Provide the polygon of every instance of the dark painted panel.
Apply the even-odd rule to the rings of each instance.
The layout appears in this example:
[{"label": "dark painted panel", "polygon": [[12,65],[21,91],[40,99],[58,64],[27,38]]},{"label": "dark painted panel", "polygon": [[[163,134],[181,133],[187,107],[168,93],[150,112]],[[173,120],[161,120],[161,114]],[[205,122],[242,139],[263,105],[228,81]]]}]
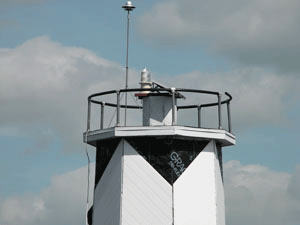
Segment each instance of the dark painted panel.
[{"label": "dark painted panel", "polygon": [[93,207],[92,205],[88,211],[87,215],[88,225],[92,225],[93,219]]},{"label": "dark painted panel", "polygon": [[223,182],[223,167],[222,152],[222,148],[218,143],[217,145],[217,152],[219,164],[221,172],[222,180]]},{"label": "dark painted panel", "polygon": [[102,141],[97,142],[96,160],[95,173],[95,189],[99,182],[106,168],[120,141],[119,137],[118,139],[114,139]]},{"label": "dark painted panel", "polygon": [[154,137],[145,137],[141,138],[139,137],[137,138],[126,138],[130,145],[136,149],[156,170],[172,185],[177,179],[191,163],[196,157],[205,147],[208,143],[208,141],[202,141],[188,140],[176,138],[171,138],[162,137],[164,138]]}]

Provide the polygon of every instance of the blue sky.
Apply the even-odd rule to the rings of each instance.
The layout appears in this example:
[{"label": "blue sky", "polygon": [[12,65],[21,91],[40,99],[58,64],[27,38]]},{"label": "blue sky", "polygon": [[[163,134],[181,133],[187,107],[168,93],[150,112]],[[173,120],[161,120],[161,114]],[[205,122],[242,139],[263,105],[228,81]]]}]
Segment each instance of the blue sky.
[{"label": "blue sky", "polygon": [[[123,1],[102,1],[10,0],[2,0],[0,4],[0,148],[0,224],[18,224],[20,220],[27,224],[37,224],[39,220],[46,224],[73,224],[69,218],[58,217],[55,221],[44,210],[51,206],[70,205],[78,190],[78,210],[78,221],[83,220],[86,177],[86,161],[82,139],[86,121],[86,98],[91,93],[123,87],[125,62],[126,14],[122,9]],[[300,156],[298,142],[300,121],[299,116],[300,54],[299,3],[295,0],[276,0],[271,4],[266,0],[228,1],[226,5],[221,0],[205,1],[188,0],[183,2],[175,0],[149,1],[134,1],[136,8],[131,17],[130,49],[129,54],[130,75],[129,86],[138,86],[139,73],[146,65],[155,80],[177,87],[229,91],[233,96],[232,111],[234,132],[237,138],[237,145],[224,150],[224,161],[229,175],[228,189],[234,189],[243,185],[232,181],[242,173],[253,180],[267,174],[272,187],[286,197],[300,182],[299,160]],[[67,185],[76,187],[64,203],[49,201],[67,190]],[[278,220],[284,224],[296,224],[298,206],[288,220],[284,213]],[[234,205],[229,205],[227,215],[231,224],[239,224]],[[25,215],[26,208],[38,210],[29,220]],[[284,181],[291,184],[283,190],[274,185]],[[256,187],[244,186],[254,193],[261,191],[259,182]],[[62,188],[57,182],[70,179],[74,184],[68,183]],[[6,212],[17,203],[21,207]],[[286,199],[286,205],[297,204]],[[233,198],[231,193],[227,193],[229,201]],[[276,214],[275,209],[269,213]],[[90,152],[93,157],[93,151],[91,147]]]}]

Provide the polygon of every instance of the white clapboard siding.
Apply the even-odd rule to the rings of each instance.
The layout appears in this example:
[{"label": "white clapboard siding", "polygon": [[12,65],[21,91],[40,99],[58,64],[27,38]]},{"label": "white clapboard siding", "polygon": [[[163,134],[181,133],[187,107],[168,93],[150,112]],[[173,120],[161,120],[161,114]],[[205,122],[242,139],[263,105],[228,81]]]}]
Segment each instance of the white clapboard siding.
[{"label": "white clapboard siding", "polygon": [[124,141],[124,149],[123,186],[122,209],[122,225],[172,225],[172,188],[170,184],[147,162],[128,142]]},{"label": "white clapboard siding", "polygon": [[[225,206],[224,191],[224,187],[222,178],[220,164],[216,157],[215,164],[215,170],[216,188],[216,202],[217,210],[216,215],[217,221],[217,225],[225,225]],[[215,150],[215,155],[217,156],[217,149],[216,147]]]},{"label": "white clapboard siding", "polygon": [[93,225],[120,225],[120,211],[121,189],[121,177],[122,155],[124,144],[123,139],[119,144],[117,148],[103,174],[98,184],[95,189],[94,193],[93,220]]},{"label": "white clapboard siding", "polygon": [[[224,216],[224,203],[219,203],[224,200],[219,196],[223,195],[223,191],[217,194],[217,191],[223,190],[223,185],[221,179],[219,164],[215,154],[216,150],[215,141],[212,140],[198,156],[194,160],[174,184],[174,225],[225,225]],[[218,216],[222,215],[220,219],[216,219],[218,211]],[[218,176],[218,181],[216,178]]]}]

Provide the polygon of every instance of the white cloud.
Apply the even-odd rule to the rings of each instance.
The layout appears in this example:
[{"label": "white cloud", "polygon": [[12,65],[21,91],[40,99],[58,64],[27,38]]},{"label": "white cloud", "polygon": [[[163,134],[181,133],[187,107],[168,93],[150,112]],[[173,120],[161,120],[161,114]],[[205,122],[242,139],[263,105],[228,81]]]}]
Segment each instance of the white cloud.
[{"label": "white cloud", "polygon": [[224,166],[224,174],[226,197],[226,209],[227,223],[232,225],[245,224],[249,224],[267,225],[265,224],[279,225],[284,224],[295,225],[299,224],[300,203],[299,192],[292,192],[291,189],[299,190],[299,176],[300,172],[299,167],[297,167],[294,174],[285,173],[274,171],[266,167],[258,165],[242,165],[237,161],[229,161]]},{"label": "white cloud", "polygon": [[24,220],[25,222],[29,224],[29,223],[33,223],[36,219],[42,217],[45,209],[44,206],[44,202],[36,196],[28,194],[27,194],[23,196],[14,196],[7,199],[3,202],[2,201],[1,210],[1,218],[0,222],[6,224],[6,223],[10,224],[11,221],[16,224],[22,224]]},{"label": "white cloud", "polygon": [[[176,85],[180,87],[186,87],[190,88],[228,92],[233,96],[233,100],[231,106],[234,129],[239,129],[250,128],[254,126],[268,125],[283,126],[281,125],[291,125],[286,115],[291,105],[295,101],[299,102],[299,98],[294,98],[299,95],[298,85],[300,84],[300,80],[298,77],[288,76],[284,77],[274,72],[267,71],[259,68],[245,68],[243,69],[237,69],[229,72],[215,73],[203,73],[196,71],[186,74],[179,75],[173,78],[167,76],[163,82],[164,83],[173,83],[169,85]],[[204,103],[201,98],[196,99],[196,96],[190,96],[186,101],[190,100],[200,104]],[[223,117],[224,122],[227,122],[226,113],[224,110]],[[212,102],[216,102],[217,98],[209,100]],[[217,113],[213,118],[216,122],[217,117]],[[212,116],[208,113],[205,118],[210,117]],[[193,114],[196,119],[196,110]],[[205,112],[206,108],[202,111]],[[216,107],[214,111],[216,112]]]},{"label": "white cloud", "polygon": [[57,43],[52,41],[47,37],[39,37],[28,41],[14,49],[1,49],[0,54],[0,101],[2,106],[0,110],[0,121],[2,133],[13,128],[19,131],[19,135],[24,135],[48,142],[49,138],[60,137],[66,149],[71,150],[79,146],[82,141],[82,133],[86,126],[87,96],[92,93],[119,88],[123,79],[123,73],[122,68],[119,64],[111,62],[97,56],[92,52],[83,48],[65,47]]},{"label": "white cloud", "polygon": [[[27,193],[23,195],[9,197],[1,201],[0,198],[0,225],[14,225],[19,224],[30,225],[41,224],[45,225],[62,224],[66,224],[79,225],[84,224],[85,219],[86,207],[87,181],[87,167],[85,167],[60,175],[53,175],[50,186],[42,190],[39,194]],[[90,202],[89,207],[92,203],[92,201],[94,178],[94,164],[91,164],[90,185]]]},{"label": "white cloud", "polygon": [[[293,174],[274,171],[266,167],[259,165],[241,165],[239,161],[230,161],[224,164],[224,171],[227,224],[234,225],[238,225],[242,224],[249,225],[255,224],[260,225],[264,225],[268,224],[277,225],[287,224],[292,225],[298,225],[300,212],[300,197],[299,193],[300,183],[300,167],[298,166]],[[18,196],[13,196],[0,200],[0,225],[15,225],[19,224],[30,225],[41,224],[45,225],[60,224],[70,224],[75,225],[84,224],[85,216],[85,208],[87,177],[87,166],[77,170],[53,177],[50,186],[44,189],[39,193],[35,194],[30,194],[26,193]],[[91,181],[93,181],[94,173],[94,163],[91,166]],[[91,193],[93,188],[91,184]]]},{"label": "white cloud", "polygon": [[[44,149],[55,140],[59,139],[63,143],[65,151],[74,151],[81,149],[82,139],[82,133],[86,128],[87,102],[87,95],[94,93],[124,87],[124,71],[121,65],[102,58],[87,49],[72,47],[66,47],[52,41],[47,37],[39,37],[28,41],[14,49],[0,49],[0,100],[1,104],[0,113],[0,135],[17,135],[29,137],[37,142],[25,150],[29,152]],[[299,93],[298,87],[300,83],[299,78],[291,76],[285,77],[263,69],[245,68],[222,73],[202,73],[198,71],[165,78],[162,82],[168,85],[186,88],[196,88],[220,91],[228,91],[233,95],[234,99],[232,106],[234,129],[269,124],[279,124],[286,121],[286,116],[291,98]],[[129,87],[138,87],[139,74],[134,70],[130,70]],[[94,128],[99,127],[99,111],[93,111]],[[113,111],[106,110],[105,115],[107,125],[111,119]],[[129,124],[133,121],[137,122],[143,120],[130,113]],[[127,97],[132,104],[136,104],[131,97]],[[187,98],[188,101],[196,98]]]},{"label": "white cloud", "polygon": [[252,65],[266,65],[275,67],[285,71],[299,71],[300,67],[298,62],[300,41],[299,36],[300,12],[300,5],[298,0],[277,0],[273,1],[267,0],[230,0],[225,2],[220,0],[205,1],[191,0],[184,1],[174,0],[167,0],[155,4],[153,8],[140,17],[138,27],[141,34],[146,38],[160,42],[169,43],[173,43],[182,42],[188,44],[192,41],[196,43],[211,52],[217,52],[230,57],[238,61]]}]

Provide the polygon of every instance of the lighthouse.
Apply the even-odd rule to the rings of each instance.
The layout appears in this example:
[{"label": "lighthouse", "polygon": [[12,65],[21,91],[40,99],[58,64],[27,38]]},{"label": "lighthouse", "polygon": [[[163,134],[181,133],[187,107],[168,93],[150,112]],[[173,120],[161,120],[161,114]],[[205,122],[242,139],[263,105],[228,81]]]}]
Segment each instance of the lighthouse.
[{"label": "lighthouse", "polygon": [[[84,135],[84,141],[96,148],[96,161],[94,194],[93,205],[89,212],[89,224],[100,225],[218,225],[225,225],[225,215],[222,158],[222,148],[235,144],[235,137],[231,131],[230,104],[232,97],[227,91],[224,95],[219,92],[197,89],[169,88],[152,81],[150,74],[145,68],[141,74],[141,88],[114,90],[98,93],[88,96],[88,110],[87,131]],[[121,112],[128,108],[128,115],[135,110],[142,114],[142,120],[139,126],[122,125]],[[194,126],[177,125],[178,116],[178,111],[192,110],[196,118]],[[217,127],[203,127],[202,111],[210,107],[215,110]],[[143,102],[141,106],[121,104],[121,93],[133,94]],[[115,124],[110,127],[104,127],[105,116],[112,116],[104,114],[107,108],[113,108],[115,112]],[[92,131],[90,126],[95,118],[91,118],[91,110],[96,107],[100,108],[100,126]],[[199,96],[214,96],[215,101],[207,103],[202,103],[197,100]],[[184,104],[189,94],[194,94],[193,103]],[[112,96],[112,102],[105,102],[100,100],[106,96]],[[227,118],[225,130],[222,125],[222,118]]]},{"label": "lighthouse", "polygon": [[[135,8],[129,0],[123,7],[127,13],[127,35],[126,78],[125,89],[109,90],[93,94],[88,97],[87,122],[87,129],[84,135],[84,142],[96,148],[95,180],[93,204],[87,214],[88,224],[97,225],[225,225],[225,212],[222,155],[223,147],[235,145],[235,137],[232,133],[230,108],[231,96],[228,92],[222,93],[214,90],[190,89],[175,87],[167,87],[152,80],[150,72],[145,68],[141,73],[140,87],[131,89],[128,88],[128,57],[129,13]],[[128,103],[128,95],[140,99],[140,105]],[[205,120],[213,121],[215,125],[208,125]],[[115,123],[104,124],[109,120]],[[101,113],[95,116],[95,110]],[[122,101],[125,95],[125,103]]]}]

